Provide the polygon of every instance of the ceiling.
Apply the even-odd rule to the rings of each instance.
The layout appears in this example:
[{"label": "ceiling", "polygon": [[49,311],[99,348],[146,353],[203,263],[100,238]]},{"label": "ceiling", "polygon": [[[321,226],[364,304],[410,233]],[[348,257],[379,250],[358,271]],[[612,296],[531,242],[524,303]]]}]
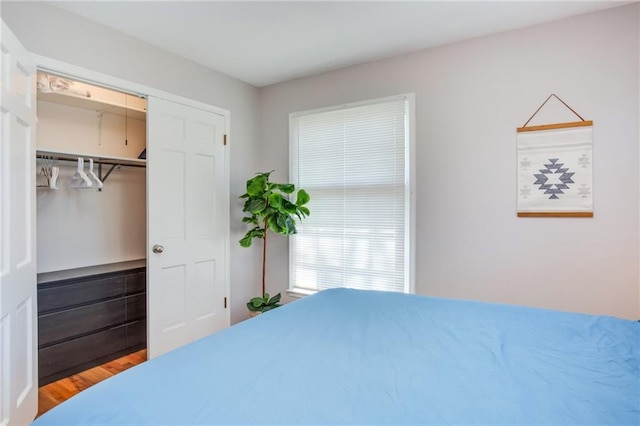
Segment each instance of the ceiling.
[{"label": "ceiling", "polygon": [[558,1],[507,2],[503,1],[308,1],[286,2],[262,1],[53,1],[55,6],[84,17],[258,87],[354,65],[488,34],[500,32],[630,3],[626,1]]}]

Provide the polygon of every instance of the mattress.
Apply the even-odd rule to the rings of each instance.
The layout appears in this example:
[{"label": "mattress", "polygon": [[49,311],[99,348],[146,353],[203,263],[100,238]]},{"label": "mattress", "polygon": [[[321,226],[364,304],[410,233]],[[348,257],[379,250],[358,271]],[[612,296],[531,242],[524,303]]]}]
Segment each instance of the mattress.
[{"label": "mattress", "polygon": [[315,294],[236,325],[126,371],[83,392],[38,418],[33,425],[71,425],[252,424],[323,425],[424,424],[489,425],[593,424],[640,425],[640,323],[606,316],[595,316],[523,307],[383,292],[342,289],[332,289]]}]

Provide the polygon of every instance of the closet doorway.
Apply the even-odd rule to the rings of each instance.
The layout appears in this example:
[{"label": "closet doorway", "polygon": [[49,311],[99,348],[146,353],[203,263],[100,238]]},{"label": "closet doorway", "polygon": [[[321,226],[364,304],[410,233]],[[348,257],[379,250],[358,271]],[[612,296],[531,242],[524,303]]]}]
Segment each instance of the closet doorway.
[{"label": "closet doorway", "polygon": [[146,99],[40,71],[37,75],[36,202],[37,232],[38,330],[39,386],[44,385],[146,347],[146,243],[147,237],[146,180]]},{"label": "closet doorway", "polygon": [[[37,80],[38,117],[36,163],[39,385],[43,385],[146,347],[149,357],[154,357],[228,326],[228,176],[226,138],[227,116],[162,99],[127,93],[40,71]],[[147,115],[147,105],[151,106],[153,114]]]}]

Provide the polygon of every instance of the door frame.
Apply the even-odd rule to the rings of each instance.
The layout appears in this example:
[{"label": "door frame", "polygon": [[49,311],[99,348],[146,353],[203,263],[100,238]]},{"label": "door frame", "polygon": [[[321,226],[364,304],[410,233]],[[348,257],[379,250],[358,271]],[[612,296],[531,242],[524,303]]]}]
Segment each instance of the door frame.
[{"label": "door frame", "polygon": [[[150,96],[225,116],[225,127],[224,131],[228,139],[232,137],[230,131],[230,111],[226,109],[143,85],[54,59],[36,54],[31,54],[38,71],[48,72],[75,80],[97,85],[118,91],[139,95],[146,97]],[[225,258],[225,294],[228,299],[230,295],[230,229],[228,226],[226,231]],[[225,185],[230,186],[230,155],[226,154],[225,159]],[[147,236],[146,247],[147,255],[150,251],[151,243],[149,236],[148,222],[147,218]],[[228,303],[224,314],[229,325],[231,318],[230,311],[230,304]],[[225,209],[229,212],[231,203],[227,197]],[[148,209],[148,189],[147,192],[147,208],[146,217],[148,218],[150,213]],[[149,325],[147,321],[147,337],[149,337]],[[147,276],[147,291],[149,286],[148,275]],[[33,208],[35,213],[36,206],[34,202]]]}]

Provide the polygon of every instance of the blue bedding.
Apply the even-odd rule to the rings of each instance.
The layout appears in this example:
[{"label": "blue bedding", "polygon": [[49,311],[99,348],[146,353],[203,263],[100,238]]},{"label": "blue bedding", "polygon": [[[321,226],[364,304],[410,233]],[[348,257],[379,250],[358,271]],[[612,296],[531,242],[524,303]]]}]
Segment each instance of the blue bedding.
[{"label": "blue bedding", "polygon": [[57,425],[266,424],[356,424],[557,425],[581,424],[640,425],[640,323],[610,317],[585,315],[513,306],[370,291],[337,289],[323,291],[239,324],[126,371],[83,392],[34,421],[35,426]]}]

